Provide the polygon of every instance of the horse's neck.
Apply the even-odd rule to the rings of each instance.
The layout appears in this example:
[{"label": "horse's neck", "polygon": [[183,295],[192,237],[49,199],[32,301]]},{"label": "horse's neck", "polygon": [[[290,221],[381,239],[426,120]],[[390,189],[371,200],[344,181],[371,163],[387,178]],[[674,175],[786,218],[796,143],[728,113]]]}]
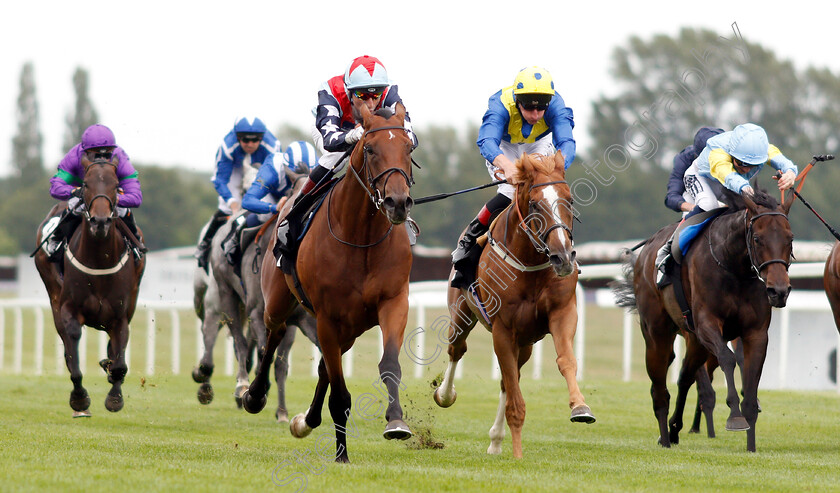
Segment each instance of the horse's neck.
[{"label": "horse's neck", "polygon": [[[115,222],[110,226],[108,234],[104,239],[97,239],[90,231],[90,225],[86,218],[79,225],[74,236],[78,238],[73,255],[88,266],[93,268],[102,267],[111,267],[119,258],[125,248],[124,240],[118,230],[118,226]],[[70,243],[72,248],[73,242]]]},{"label": "horse's neck", "polygon": [[[750,263],[746,247],[746,225],[745,216],[743,210],[735,213],[719,217],[712,225],[717,230],[719,241],[710,240],[713,249],[717,252],[716,248],[719,243],[721,252],[725,252],[727,259],[720,259],[720,253],[716,253],[720,261],[733,271],[737,270],[746,271],[750,271]],[[713,234],[711,230],[709,234]]]},{"label": "horse's neck", "polygon": [[545,261],[544,255],[537,251],[530,236],[531,231],[523,229],[523,224],[520,219],[520,215],[522,211],[517,212],[516,207],[517,205],[515,201],[503,213],[505,216],[505,221],[500,221],[495,228],[498,235],[493,238],[501,238],[507,249],[521,262],[525,264],[537,264]]},{"label": "horse's neck", "polygon": [[[352,175],[353,171],[348,169],[345,176],[332,190],[332,197],[326,197],[330,224],[334,231],[339,230],[358,239],[357,243],[366,244],[381,237],[392,226],[384,214],[374,206],[364,186]],[[363,173],[357,171],[360,177],[364,181]]]}]

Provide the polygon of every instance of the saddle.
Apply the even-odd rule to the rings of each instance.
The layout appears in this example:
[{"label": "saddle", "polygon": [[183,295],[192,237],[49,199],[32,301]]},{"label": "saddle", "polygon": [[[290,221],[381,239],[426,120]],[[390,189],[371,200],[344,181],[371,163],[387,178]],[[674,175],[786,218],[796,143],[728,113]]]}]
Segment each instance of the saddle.
[{"label": "saddle", "polygon": [[299,246],[301,242],[310,228],[312,220],[317,210],[321,207],[329,192],[338,182],[342,178],[335,178],[322,186],[312,191],[310,195],[312,203],[298,216],[304,218],[300,221],[289,221],[288,225],[289,231],[288,237],[292,239],[288,244],[283,244],[278,234],[273,251],[277,261],[277,265],[285,274],[294,275],[293,272]]}]

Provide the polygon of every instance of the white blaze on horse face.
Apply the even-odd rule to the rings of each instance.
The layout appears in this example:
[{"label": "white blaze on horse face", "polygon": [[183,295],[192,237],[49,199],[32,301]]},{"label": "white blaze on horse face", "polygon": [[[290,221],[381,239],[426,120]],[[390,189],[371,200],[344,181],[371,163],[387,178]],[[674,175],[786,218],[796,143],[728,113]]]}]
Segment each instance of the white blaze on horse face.
[{"label": "white blaze on horse face", "polygon": [[561,200],[554,186],[547,186],[542,189],[543,196],[550,203],[550,211],[555,224],[558,225],[563,225],[563,221],[558,209],[561,203]]}]

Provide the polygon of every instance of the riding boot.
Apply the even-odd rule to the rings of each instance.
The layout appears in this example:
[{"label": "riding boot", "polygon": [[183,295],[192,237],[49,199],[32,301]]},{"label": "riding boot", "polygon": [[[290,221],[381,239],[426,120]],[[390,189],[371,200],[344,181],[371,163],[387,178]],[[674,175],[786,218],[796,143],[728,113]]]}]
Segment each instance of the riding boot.
[{"label": "riding boot", "polygon": [[198,260],[198,266],[206,270],[208,263],[208,255],[212,242],[213,237],[218,230],[227,220],[229,216],[221,210],[217,210],[212,217],[203,237],[199,243],[193,256]]},{"label": "riding boot", "polygon": [[48,257],[51,262],[59,262],[63,256],[63,250],[62,246],[67,243],[72,236],[75,230],[82,221],[81,216],[77,215],[66,209],[63,213],[58,225],[53,232],[48,245]]},{"label": "riding boot", "polygon": [[671,252],[674,236],[673,234],[657,252],[656,257],[655,264],[657,271],[656,283],[657,287],[662,288],[671,282],[666,273],[666,264],[671,258]]},{"label": "riding boot", "polygon": [[488,231],[490,225],[485,225],[476,217],[468,226],[463,236],[459,241],[457,248],[452,253],[452,260],[455,270],[450,286],[457,288],[463,288],[470,282],[466,282],[471,276],[465,271],[472,268],[471,256],[471,252],[476,243],[477,239]]},{"label": "riding boot", "polygon": [[241,251],[240,244],[241,232],[246,222],[246,215],[240,215],[234,222],[229,233],[223,241],[222,244],[223,251],[229,264],[234,266],[238,264],[241,258]]},{"label": "riding boot", "polygon": [[312,171],[288,213],[278,225],[277,230],[277,239],[274,250],[275,257],[279,259],[280,255],[284,252],[293,252],[295,248],[294,244],[303,215],[307,212],[312,205],[314,201],[313,191],[319,183],[325,183],[330,180],[333,174],[332,170],[318,166]]},{"label": "riding boot", "polygon": [[134,214],[129,210],[126,215],[122,219],[124,223],[132,234],[136,239],[138,243],[137,245],[134,245],[135,255],[139,258],[140,254],[148,252],[148,249],[143,242],[143,241],[137,227]]}]

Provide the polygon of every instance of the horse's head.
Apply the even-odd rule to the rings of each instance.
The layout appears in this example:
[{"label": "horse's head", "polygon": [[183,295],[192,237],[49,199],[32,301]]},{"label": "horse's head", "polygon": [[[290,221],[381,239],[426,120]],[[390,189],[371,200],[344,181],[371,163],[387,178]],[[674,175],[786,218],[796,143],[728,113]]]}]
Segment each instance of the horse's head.
[{"label": "horse's head", "polygon": [[546,254],[556,274],[562,277],[572,274],[576,268],[572,229],[574,219],[572,205],[573,201],[569,185],[565,180],[565,168],[563,155],[559,151],[553,156],[532,155],[524,154],[517,162],[517,171],[515,177],[517,183],[516,198],[516,207],[523,219],[520,225],[525,231],[537,250]]},{"label": "horse's head", "polygon": [[365,133],[352,154],[352,168],[366,183],[367,192],[378,209],[382,210],[391,223],[400,224],[405,221],[413,205],[413,200],[410,196],[410,187],[413,183],[411,154],[413,143],[404,126],[406,110],[402,104],[397,104],[396,113],[387,108],[380,109],[372,114],[364,103],[354,99],[353,104],[362,117]]},{"label": "horse's head", "polygon": [[81,162],[85,170],[82,188],[82,197],[85,207],[85,217],[88,221],[91,234],[96,238],[101,239],[107,237],[111,226],[117,215],[116,207],[119,182],[116,172],[117,164],[115,160],[110,161],[103,159],[97,159],[92,162],[84,155]]},{"label": "horse's head", "polygon": [[793,236],[787,216],[794,197],[792,193],[782,206],[774,198],[756,187],[753,197],[743,197],[747,210],[745,218],[746,223],[746,244],[751,268],[765,285],[769,303],[775,307],[784,307],[791,288],[788,269],[792,255],[792,246]]}]

